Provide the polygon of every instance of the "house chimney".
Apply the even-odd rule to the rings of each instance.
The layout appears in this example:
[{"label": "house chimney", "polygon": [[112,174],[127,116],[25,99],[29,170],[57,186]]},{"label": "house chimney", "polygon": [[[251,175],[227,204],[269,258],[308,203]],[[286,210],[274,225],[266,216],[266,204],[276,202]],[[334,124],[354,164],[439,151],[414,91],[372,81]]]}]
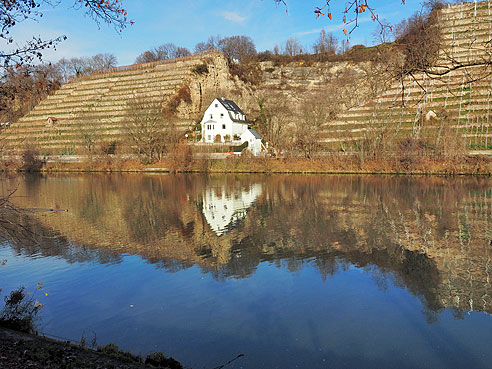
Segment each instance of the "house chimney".
[{"label": "house chimney", "polygon": [[221,98],[224,102],[225,98],[224,97]]}]

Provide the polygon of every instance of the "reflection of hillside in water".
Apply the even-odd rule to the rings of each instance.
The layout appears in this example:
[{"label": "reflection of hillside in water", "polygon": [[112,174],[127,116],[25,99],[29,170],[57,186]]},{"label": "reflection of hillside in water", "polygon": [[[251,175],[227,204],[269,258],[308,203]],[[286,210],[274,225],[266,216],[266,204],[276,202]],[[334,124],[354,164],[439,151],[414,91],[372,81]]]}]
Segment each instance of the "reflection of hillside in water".
[{"label": "reflection of hillside in water", "polygon": [[[300,269],[305,262],[313,263],[324,278],[351,264],[368,269],[383,287],[388,277],[420,297],[429,311],[436,311],[444,307],[492,312],[489,289],[492,195],[490,180],[467,178],[450,179],[434,178],[289,176],[122,176],[79,176],[39,177],[20,183],[18,195],[29,193],[30,197],[19,197],[15,200],[24,206],[46,208],[67,208],[71,211],[47,216],[33,215],[38,223],[54,230],[73,243],[116,257],[124,253],[137,254],[170,270],[177,270],[195,264],[219,278],[240,278],[252,275],[260,262],[268,261],[293,271]],[[227,215],[223,223],[212,223],[206,207],[213,199],[230,199],[240,193],[245,194],[242,209],[249,208],[237,221]],[[69,241],[54,248],[64,258]],[[53,248],[52,241],[42,241],[42,247]]]}]

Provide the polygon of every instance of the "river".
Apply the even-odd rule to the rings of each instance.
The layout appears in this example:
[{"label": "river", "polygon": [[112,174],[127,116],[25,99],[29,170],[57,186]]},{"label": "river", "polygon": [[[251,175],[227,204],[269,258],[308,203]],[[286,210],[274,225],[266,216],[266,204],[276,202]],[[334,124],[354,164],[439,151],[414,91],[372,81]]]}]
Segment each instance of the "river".
[{"label": "river", "polygon": [[138,355],[160,350],[192,368],[214,368],[243,353],[230,367],[241,368],[490,368],[492,364],[492,291],[490,283],[492,244],[492,179],[471,177],[445,177],[281,175],[52,174],[46,175],[5,176],[0,184],[3,196],[15,189],[10,201],[26,211],[2,211],[0,217],[0,287],[3,295],[23,285],[43,305],[38,325],[44,334],[80,341],[83,336],[89,344],[95,337],[98,344],[114,343]]}]

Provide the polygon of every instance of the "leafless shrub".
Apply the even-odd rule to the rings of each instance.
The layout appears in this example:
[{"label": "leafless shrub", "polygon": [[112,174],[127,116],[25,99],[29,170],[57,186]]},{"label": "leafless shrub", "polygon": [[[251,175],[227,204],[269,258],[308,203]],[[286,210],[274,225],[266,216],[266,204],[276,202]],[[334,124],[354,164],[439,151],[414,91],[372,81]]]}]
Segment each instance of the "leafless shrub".
[{"label": "leafless shrub", "polygon": [[40,171],[43,166],[43,161],[39,159],[39,155],[40,155],[38,147],[35,143],[29,141],[25,143],[25,148],[21,155],[22,165],[22,170],[29,172],[33,172]]},{"label": "leafless shrub", "polygon": [[436,149],[436,154],[440,156],[445,159],[449,159],[453,160],[464,157],[467,153],[467,149],[465,141],[462,135],[458,131],[457,129],[452,126],[452,120],[443,119],[440,123],[440,129],[438,137],[436,140],[435,151]]},{"label": "leafless shrub", "polygon": [[259,113],[256,121],[260,131],[271,145],[273,150],[277,155],[289,145],[289,129],[292,122],[292,109],[282,94],[270,94],[262,96],[258,99]]},{"label": "leafless shrub", "polygon": [[304,157],[312,159],[314,154],[320,148],[319,137],[323,123],[326,123],[329,117],[329,112],[328,105],[324,104],[322,100],[314,99],[309,99],[302,104],[301,113],[295,124],[294,133],[294,146],[298,151],[302,153]]},{"label": "leafless shrub", "polygon": [[136,153],[142,156],[147,161],[151,162],[162,157],[165,150],[165,136],[164,131],[165,119],[162,110],[162,104],[142,98],[133,98],[127,103],[126,118],[122,125],[122,129],[128,144]]},{"label": "leafless shrub", "polygon": [[399,164],[399,168],[406,170],[410,170],[418,164],[420,164],[425,157],[429,157],[431,155],[431,151],[428,146],[428,145],[424,140],[413,137],[408,137],[398,142],[397,146],[396,146]]}]

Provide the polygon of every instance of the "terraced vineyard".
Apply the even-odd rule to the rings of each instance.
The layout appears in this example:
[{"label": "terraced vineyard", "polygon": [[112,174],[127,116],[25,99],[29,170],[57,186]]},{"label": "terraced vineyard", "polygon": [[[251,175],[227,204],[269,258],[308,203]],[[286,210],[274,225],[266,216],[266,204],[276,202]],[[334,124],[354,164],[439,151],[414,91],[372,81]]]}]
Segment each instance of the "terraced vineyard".
[{"label": "terraced vineyard", "polygon": [[339,116],[336,121],[325,124],[322,131],[321,140],[326,146],[335,149],[352,146],[356,140],[378,135],[385,135],[386,139],[407,137],[411,135],[418,137],[424,136],[437,143],[451,134],[461,140],[467,149],[492,150],[491,104],[492,80],[491,65],[492,57],[492,0],[473,3],[465,3],[448,7],[439,11],[437,31],[441,32],[442,42],[437,65],[430,73],[415,74],[414,78],[408,77],[402,82],[396,80],[385,94],[363,105],[346,111]]},{"label": "terraced vineyard", "polygon": [[[6,141],[13,150],[23,150],[28,143],[35,143],[40,150],[53,153],[79,153],[86,146],[87,136],[91,134],[98,143],[122,142],[122,125],[128,118],[128,100],[143,98],[147,101],[163,103],[172,99],[183,85],[189,86],[197,83],[199,78],[193,69],[199,65],[206,64],[216,71],[222,67],[227,68],[225,58],[220,54],[212,53],[203,55],[131,66],[118,67],[111,70],[78,78],[64,85],[55,93],[44,100],[28,114],[15,123],[5,133]],[[177,127],[184,129],[190,125],[190,119],[184,114],[178,114]],[[192,104],[185,104],[188,111],[199,108],[200,96],[194,96],[194,89],[191,93]],[[205,78],[216,78],[217,73],[208,73]],[[47,120],[51,117],[56,119],[52,121]]]}]

